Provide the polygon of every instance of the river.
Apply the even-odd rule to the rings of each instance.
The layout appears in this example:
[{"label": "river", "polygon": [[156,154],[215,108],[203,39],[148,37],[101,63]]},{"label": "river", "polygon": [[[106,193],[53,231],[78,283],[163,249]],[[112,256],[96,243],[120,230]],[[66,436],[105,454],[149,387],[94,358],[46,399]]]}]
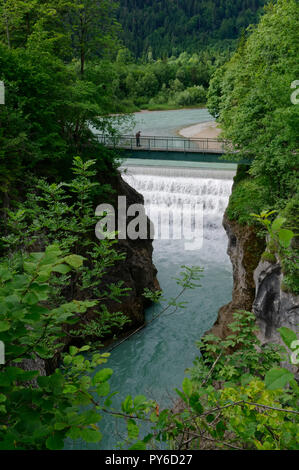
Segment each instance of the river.
[{"label": "river", "polygon": [[135,125],[130,129],[126,129],[126,133],[133,134],[140,130],[143,136],[177,136],[180,129],[191,126],[195,124],[201,123],[213,120],[213,119],[207,109],[179,109],[181,110],[165,111],[161,111],[139,112],[134,114]]},{"label": "river", "polygon": [[[177,162],[156,162],[155,167],[145,162],[132,160],[123,163],[124,179],[144,196],[146,210],[151,213],[163,206],[177,211],[185,204],[203,204],[203,245],[201,249],[196,248],[186,251],[184,240],[154,240],[154,262],[158,270],[158,278],[165,297],[170,299],[178,293],[179,288],[173,278],[178,276],[182,265],[199,266],[204,267],[204,276],[201,282],[202,287],[186,293],[183,299],[188,302],[187,308],[177,312],[171,316],[163,316],[113,350],[108,365],[115,371],[110,382],[112,390],[120,391],[114,400],[115,407],[128,395],[143,394],[159,403],[160,407],[172,405],[175,395],[174,388],[180,387],[186,368],[192,366],[192,362],[199,353],[195,344],[207,330],[211,328],[217,317],[217,313],[220,307],[231,300],[232,284],[232,267],[226,252],[228,239],[222,226],[222,218],[230,196],[235,169],[231,166],[216,165],[208,169],[206,165],[188,163],[183,166],[177,166]],[[142,113],[142,120],[148,120],[144,127],[151,134],[168,135],[171,128],[174,133],[178,128],[210,120],[206,110],[181,110],[164,112]],[[117,448],[123,434],[123,422],[106,416],[100,423],[101,432],[106,436],[100,444],[68,443],[68,448],[99,449],[111,450]],[[146,316],[150,318],[153,312],[149,309]],[[182,117],[186,111],[186,122]],[[169,118],[164,121],[165,113]]]}]

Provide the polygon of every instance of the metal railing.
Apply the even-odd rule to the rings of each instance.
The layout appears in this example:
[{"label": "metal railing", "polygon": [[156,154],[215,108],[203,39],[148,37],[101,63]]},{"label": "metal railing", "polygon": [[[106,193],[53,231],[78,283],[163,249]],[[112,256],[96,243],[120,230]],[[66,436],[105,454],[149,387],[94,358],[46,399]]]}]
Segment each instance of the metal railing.
[{"label": "metal railing", "polygon": [[136,137],[132,135],[110,136],[99,134],[97,134],[98,141],[108,147],[136,150],[168,151],[197,152],[210,151],[225,152],[225,142],[209,138],[189,138],[191,139],[176,137],[166,137],[148,136],[140,137],[139,142]]}]

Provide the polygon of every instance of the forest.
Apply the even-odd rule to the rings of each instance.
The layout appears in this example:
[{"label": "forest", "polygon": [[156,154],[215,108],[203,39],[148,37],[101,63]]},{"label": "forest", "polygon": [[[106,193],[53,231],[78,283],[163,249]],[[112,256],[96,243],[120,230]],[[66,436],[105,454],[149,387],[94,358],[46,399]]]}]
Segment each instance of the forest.
[{"label": "forest", "polygon": [[124,43],[136,57],[146,57],[150,54],[154,59],[176,56],[183,52],[196,53],[207,47],[212,46],[222,50],[234,44],[243,31],[251,24],[256,23],[262,11],[262,7],[268,2],[264,0],[214,0],[163,0],[159,1],[151,0],[142,1],[138,0],[121,0],[119,9],[117,13],[117,17],[123,28],[122,38]]},{"label": "forest", "polygon": [[[150,110],[177,109],[184,107],[198,107],[206,105],[209,82],[215,69],[224,63],[230,56],[229,50],[224,52],[212,51],[206,51],[200,54],[189,54],[185,52],[176,57],[172,57],[164,60],[151,60],[135,63],[128,49],[120,49],[114,63],[102,62],[102,70],[109,70],[109,80],[106,85],[106,90],[110,89],[114,112],[131,112],[146,109]],[[101,79],[104,80],[103,73]]]},{"label": "forest", "polygon": [[[299,387],[295,374],[280,364],[289,360],[297,340],[296,331],[280,328],[283,346],[268,344],[262,347],[256,334],[255,315],[241,308],[236,311],[230,334],[224,339],[208,334],[198,342],[198,355],[183,382],[176,390],[182,409],[159,409],[158,404],[142,395],[123,397],[121,408],[113,407],[114,391],[110,386],[109,354],[100,348],[136,326],[117,306],[129,295],[126,282],[113,282],[107,273],[116,265],[124,270],[127,259],[117,240],[96,240],[94,229],[96,222],[95,207],[103,202],[115,205],[119,183],[120,154],[98,144],[94,131],[116,135],[116,124],[130,120],[129,112],[142,107],[206,105],[223,129],[223,137],[233,145],[232,155],[251,160],[251,167],[239,167],[227,212],[229,220],[257,228],[265,244],[264,259],[282,262],[285,292],[298,293],[298,145],[299,107],[291,102],[292,84],[298,77],[299,12],[297,0],[276,0],[262,9],[265,1],[199,0],[132,1],[88,0],[0,0],[0,79],[5,85],[5,104],[0,104],[0,341],[5,347],[5,363],[0,363],[0,450],[61,450],[67,440],[99,443],[102,438],[101,417],[108,414],[126,422],[126,436],[123,445],[132,450],[144,450],[164,446],[175,450],[206,449],[209,442],[214,450],[298,450],[299,416]],[[185,268],[177,282],[181,290],[194,289],[200,279],[200,268]],[[153,289],[143,293],[147,300],[158,303],[162,293]],[[169,299],[167,308],[181,309],[180,299]],[[152,427],[145,437],[140,431],[141,421]],[[44,373],[40,372],[40,363],[47,364]]]}]

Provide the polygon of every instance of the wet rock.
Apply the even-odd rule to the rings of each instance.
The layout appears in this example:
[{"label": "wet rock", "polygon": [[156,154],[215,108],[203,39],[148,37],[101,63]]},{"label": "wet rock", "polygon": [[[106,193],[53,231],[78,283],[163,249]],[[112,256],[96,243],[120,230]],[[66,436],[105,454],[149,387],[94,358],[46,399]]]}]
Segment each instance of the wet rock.
[{"label": "wet rock", "polygon": [[[286,327],[296,332],[298,328],[299,320],[299,296],[282,290],[283,275],[279,263],[273,264],[266,261],[261,261],[256,269],[254,273],[254,277],[256,288],[255,300],[253,304],[253,311],[257,318],[257,323],[259,327],[259,331],[258,336],[262,343],[273,343],[284,344],[277,329],[281,327]],[[289,363],[283,363],[283,365],[292,369],[295,373],[298,367],[289,367]]]},{"label": "wet rock", "polygon": [[[128,238],[118,241],[118,250],[126,253],[126,258],[113,266],[103,280],[104,284],[115,283],[120,281],[124,281],[124,287],[131,289],[128,296],[122,298],[120,303],[108,302],[107,306],[110,311],[121,311],[129,317],[131,321],[127,328],[139,326],[145,322],[144,311],[149,302],[143,297],[144,288],[147,288],[153,291],[161,289],[157,279],[157,270],[153,263],[152,257],[153,253],[153,240],[149,237],[144,240],[132,240]],[[119,174],[116,184],[116,191],[118,196],[126,196],[127,207],[134,204],[140,204],[145,215],[143,196],[125,182]],[[151,233],[150,229],[151,223],[147,217],[147,233]],[[126,219],[127,224],[135,217]],[[117,201],[115,201],[115,207],[117,207]]]},{"label": "wet rock", "polygon": [[255,296],[254,272],[259,262],[261,255],[265,248],[265,242],[256,236],[256,228],[249,226],[241,225],[234,221],[230,221],[225,213],[223,221],[223,225],[226,231],[228,238],[228,254],[231,260],[233,268],[233,284],[232,301],[228,304],[222,307],[219,311],[217,321],[209,332],[223,338],[232,333],[227,326],[233,321],[233,314],[238,310],[244,310],[251,311]]}]

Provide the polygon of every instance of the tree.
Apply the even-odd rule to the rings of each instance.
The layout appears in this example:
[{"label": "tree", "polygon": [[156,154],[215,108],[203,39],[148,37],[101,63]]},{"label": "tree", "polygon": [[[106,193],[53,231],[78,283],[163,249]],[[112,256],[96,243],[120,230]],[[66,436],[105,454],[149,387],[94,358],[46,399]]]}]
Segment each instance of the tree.
[{"label": "tree", "polygon": [[20,0],[0,0],[0,36],[4,37],[6,43],[9,48],[20,45],[24,45],[32,32],[34,23],[36,22],[39,16],[40,6],[38,0],[30,0],[26,1]]},{"label": "tree", "polygon": [[67,25],[71,37],[74,54],[80,61],[80,72],[82,77],[84,75],[85,65],[87,59],[93,56],[104,56],[109,51],[116,51],[116,46],[118,45],[117,34],[119,31],[119,26],[115,19],[115,14],[118,3],[114,0],[74,0],[69,4],[69,9],[66,15]]},{"label": "tree", "polygon": [[133,62],[133,58],[131,52],[126,48],[122,48],[121,50],[120,48],[117,54],[116,62],[119,63],[124,64],[128,64]]}]

